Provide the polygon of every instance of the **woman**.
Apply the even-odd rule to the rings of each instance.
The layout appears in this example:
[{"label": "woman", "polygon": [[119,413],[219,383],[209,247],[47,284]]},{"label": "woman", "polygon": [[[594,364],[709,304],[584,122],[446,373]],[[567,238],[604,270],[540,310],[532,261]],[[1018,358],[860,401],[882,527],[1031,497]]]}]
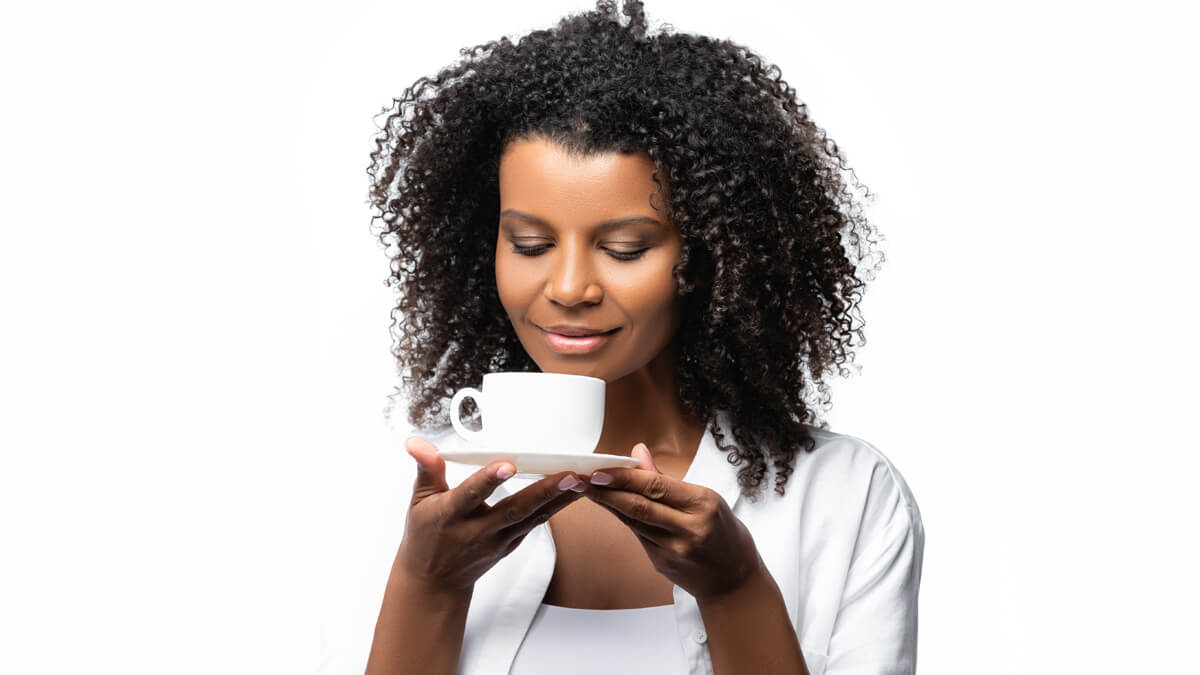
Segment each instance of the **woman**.
[{"label": "woman", "polygon": [[[860,291],[881,261],[838,148],[813,124],[776,68],[731,42],[665,31],[648,36],[641,2],[625,2],[622,22],[613,1],[600,0],[595,11],[565,18],[553,29],[464,50],[465,61],[417,83],[396,100],[373,153],[371,194],[400,295],[397,358],[403,367],[410,422],[422,430],[404,441],[418,468],[405,526],[384,592],[367,664],[367,672],[474,673],[610,672],[697,673],[907,673],[915,668],[918,590],[925,534],[917,505],[902,477],[880,452],[862,440],[824,430],[818,412],[829,405],[826,376],[852,360]],[[506,461],[479,468],[451,488],[439,450],[456,441],[446,430],[448,395],[494,371],[545,371],[595,376],[608,383],[600,452],[635,456],[639,466],[580,476],[567,471],[523,482]],[[592,340],[563,334],[608,333]]]}]

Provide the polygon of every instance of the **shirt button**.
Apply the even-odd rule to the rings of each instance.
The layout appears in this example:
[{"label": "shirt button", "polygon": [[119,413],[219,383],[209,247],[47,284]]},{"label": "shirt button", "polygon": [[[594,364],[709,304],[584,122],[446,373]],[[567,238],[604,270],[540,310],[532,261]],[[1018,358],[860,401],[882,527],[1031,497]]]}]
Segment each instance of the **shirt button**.
[{"label": "shirt button", "polygon": [[701,644],[707,641],[707,635],[705,630],[698,629],[694,631],[692,636],[695,642]]}]

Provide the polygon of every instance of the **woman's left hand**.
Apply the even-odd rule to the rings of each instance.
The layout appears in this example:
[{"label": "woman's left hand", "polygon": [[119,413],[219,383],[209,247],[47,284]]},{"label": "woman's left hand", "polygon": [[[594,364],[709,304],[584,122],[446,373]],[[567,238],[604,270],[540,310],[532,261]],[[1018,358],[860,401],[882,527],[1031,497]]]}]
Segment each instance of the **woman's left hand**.
[{"label": "woman's left hand", "polygon": [[637,535],[655,568],[698,600],[716,597],[737,589],[763,569],[752,535],[720,495],[711,489],[674,479],[661,473],[654,463],[650,452],[643,442],[634,447],[632,456],[640,460],[638,467],[605,469],[599,472],[611,476],[611,482],[605,485],[589,484],[583,495],[609,510]]}]

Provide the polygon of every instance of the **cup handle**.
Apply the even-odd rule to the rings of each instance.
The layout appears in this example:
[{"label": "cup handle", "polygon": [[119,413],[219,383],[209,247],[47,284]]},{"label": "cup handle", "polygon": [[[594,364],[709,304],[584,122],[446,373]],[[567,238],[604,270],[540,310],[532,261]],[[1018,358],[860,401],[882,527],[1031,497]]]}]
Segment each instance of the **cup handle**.
[{"label": "cup handle", "polygon": [[482,442],[484,438],[484,430],[476,431],[465,427],[460,420],[460,408],[463,401],[469,397],[475,400],[481,411],[481,418],[484,405],[483,393],[475,388],[467,387],[456,392],[452,398],[450,405],[450,420],[456,432],[469,442],[475,443]]}]

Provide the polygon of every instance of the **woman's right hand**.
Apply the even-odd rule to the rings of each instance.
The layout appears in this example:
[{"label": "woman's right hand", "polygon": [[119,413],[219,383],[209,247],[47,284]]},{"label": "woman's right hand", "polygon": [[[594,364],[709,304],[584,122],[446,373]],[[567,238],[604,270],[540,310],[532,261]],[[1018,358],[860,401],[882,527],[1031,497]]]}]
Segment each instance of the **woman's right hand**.
[{"label": "woman's right hand", "polygon": [[[405,440],[406,451],[417,461],[417,472],[404,535],[398,551],[393,573],[404,574],[427,590],[452,593],[469,593],[480,576],[515,549],[528,532],[580,497],[587,484],[571,471],[548,475],[490,507],[485,501],[516,469],[510,461],[495,462],[477,471],[453,489],[449,489],[445,479],[445,461],[438,455],[436,445],[413,435]],[[497,474],[502,468],[509,472],[504,479]]]}]

